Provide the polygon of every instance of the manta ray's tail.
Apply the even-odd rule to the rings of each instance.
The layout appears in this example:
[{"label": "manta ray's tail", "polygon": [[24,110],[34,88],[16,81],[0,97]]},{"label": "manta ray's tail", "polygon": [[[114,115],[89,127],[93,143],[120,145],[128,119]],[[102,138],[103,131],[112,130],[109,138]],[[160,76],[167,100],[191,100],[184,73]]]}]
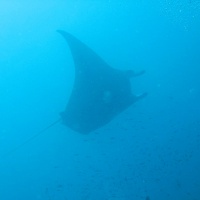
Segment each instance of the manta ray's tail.
[{"label": "manta ray's tail", "polygon": [[60,122],[61,122],[62,119],[61,118],[59,119],[48,126],[47,127],[43,129],[39,132],[28,139],[24,142],[14,148],[10,151],[8,153],[4,154],[4,157],[11,155],[13,153],[27,144],[36,138],[49,129]]}]

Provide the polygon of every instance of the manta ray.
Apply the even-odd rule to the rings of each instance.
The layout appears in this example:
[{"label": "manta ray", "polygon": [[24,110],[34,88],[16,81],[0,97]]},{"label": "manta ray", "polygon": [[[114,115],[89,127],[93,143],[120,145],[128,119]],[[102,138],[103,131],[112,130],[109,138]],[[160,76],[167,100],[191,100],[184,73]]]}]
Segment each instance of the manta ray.
[{"label": "manta ray", "polygon": [[60,119],[51,124],[15,148],[3,156],[6,156],[14,152],[24,146],[31,141],[56,124],[61,122],[72,130],[83,134],[87,134],[96,130],[104,126],[129,107],[139,100],[145,97],[148,93],[143,93],[139,95],[132,94],[131,79],[137,76],[144,74],[144,70],[137,73],[130,69],[124,70],[115,69],[109,65],[96,53],[89,47],[71,34],[62,30],[57,31],[64,37],[68,44],[74,61],[75,73],[75,79],[71,94],[65,110],[60,115]]},{"label": "manta ray", "polygon": [[78,39],[71,34],[62,30],[57,31],[64,37],[68,44],[73,58],[75,70],[75,77],[73,89],[65,110],[60,114],[62,123],[71,129],[77,132],[85,134],[89,133],[107,124],[122,112],[140,99],[144,98],[146,96],[146,92],[140,95],[136,95],[132,94],[131,82],[131,78],[144,74],[144,70],[136,73],[132,70],[122,70],[116,69],[107,64],[103,59],[88,46]]}]

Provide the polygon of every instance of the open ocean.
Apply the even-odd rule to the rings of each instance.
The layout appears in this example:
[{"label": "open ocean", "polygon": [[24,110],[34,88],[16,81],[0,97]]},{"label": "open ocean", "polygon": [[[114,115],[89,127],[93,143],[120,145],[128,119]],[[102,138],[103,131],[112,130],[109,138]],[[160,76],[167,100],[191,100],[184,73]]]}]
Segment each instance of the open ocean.
[{"label": "open ocean", "polygon": [[[0,200],[200,200],[200,0],[194,0],[56,0],[0,0],[0,151]],[[117,116],[108,124],[88,134],[77,133],[61,123],[56,124],[29,142],[20,147],[19,146],[60,118],[60,113],[65,109],[72,91],[75,76],[74,63],[68,44],[56,30],[67,31],[89,46],[111,66],[116,69],[123,70],[130,69],[136,71],[145,70],[145,74],[131,80],[133,94],[148,93],[146,97],[133,105]]]}]

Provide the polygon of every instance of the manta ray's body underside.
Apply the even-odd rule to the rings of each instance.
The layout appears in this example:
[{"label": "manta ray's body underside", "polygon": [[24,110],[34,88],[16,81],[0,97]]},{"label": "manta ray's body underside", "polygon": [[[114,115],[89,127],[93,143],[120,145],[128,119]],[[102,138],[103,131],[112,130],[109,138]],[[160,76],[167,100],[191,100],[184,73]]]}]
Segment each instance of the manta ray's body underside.
[{"label": "manta ray's body underside", "polygon": [[68,103],[64,112],[61,113],[61,117],[64,124],[73,130],[80,133],[88,133],[95,130],[111,121],[114,117],[123,111],[130,106],[139,99],[143,98],[147,94],[145,93],[139,96],[133,95],[131,89],[131,85],[130,78],[143,73],[143,72],[136,74],[131,70],[118,70],[111,67],[100,57],[90,48],[79,40],[70,34],[64,31],[57,31],[63,35],[67,42],[69,46],[73,57],[75,68],[75,79],[74,84],[70,98]]}]

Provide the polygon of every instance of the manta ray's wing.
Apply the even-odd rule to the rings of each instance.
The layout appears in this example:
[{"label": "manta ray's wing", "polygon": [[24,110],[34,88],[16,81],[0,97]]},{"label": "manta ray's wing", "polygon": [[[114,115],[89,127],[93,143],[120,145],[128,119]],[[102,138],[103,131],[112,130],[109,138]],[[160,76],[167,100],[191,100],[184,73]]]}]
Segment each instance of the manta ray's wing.
[{"label": "manta ray's wing", "polygon": [[115,116],[123,111],[138,99],[136,96],[132,95],[131,90],[130,76],[126,73],[127,71],[116,70],[111,67],[100,57],[90,48],[79,40],[70,34],[64,31],[59,30],[58,32],[63,35],[67,42],[69,46],[73,57],[75,68],[75,79],[74,84],[70,98],[65,110],[61,115],[64,124],[70,128],[78,132],[83,133],[88,133],[106,124],[114,118]]}]

